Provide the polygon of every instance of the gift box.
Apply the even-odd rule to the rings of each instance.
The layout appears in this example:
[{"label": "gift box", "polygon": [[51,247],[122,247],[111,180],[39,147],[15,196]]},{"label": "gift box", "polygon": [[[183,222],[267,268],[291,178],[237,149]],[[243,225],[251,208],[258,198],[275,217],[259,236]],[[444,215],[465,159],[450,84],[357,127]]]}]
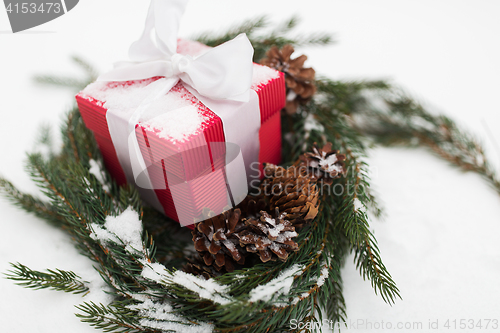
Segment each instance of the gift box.
[{"label": "gift box", "polygon": [[[224,166],[227,161],[227,145],[225,144],[224,125],[220,117],[190,92],[181,80],[171,90],[150,105],[144,115],[135,125],[135,134],[142,157],[146,162],[148,175],[154,188],[156,206],[168,216],[178,221],[187,219],[195,221],[202,211],[207,208],[215,212],[221,212],[228,204],[227,192],[228,188],[227,177]],[[131,175],[127,175],[120,163],[115,145],[110,134],[107,113],[109,108],[137,108],[163,78],[158,76],[142,80],[115,82],[94,82],[76,96],[77,103],[86,126],[93,132],[108,171],[119,185],[125,184],[132,179]],[[258,96],[261,125],[258,134],[260,146],[257,162],[260,172],[264,162],[279,164],[281,155],[281,134],[280,111],[284,106],[286,101],[284,74],[264,66],[253,64],[253,75],[251,88]],[[177,40],[177,54],[196,56],[206,51],[208,47],[197,42]],[[246,124],[242,121],[238,126],[244,128]]]}]

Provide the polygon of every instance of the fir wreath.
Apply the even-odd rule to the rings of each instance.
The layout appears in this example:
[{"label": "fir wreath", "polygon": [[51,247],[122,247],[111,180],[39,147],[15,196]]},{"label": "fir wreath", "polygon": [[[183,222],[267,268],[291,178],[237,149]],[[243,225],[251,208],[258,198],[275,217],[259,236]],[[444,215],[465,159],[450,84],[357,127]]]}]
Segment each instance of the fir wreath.
[{"label": "fir wreath", "polygon": [[[32,178],[42,189],[48,200],[44,201],[19,191],[7,180],[0,178],[0,187],[4,195],[25,210],[68,232],[81,252],[95,262],[99,273],[112,290],[114,301],[106,305],[89,302],[81,304],[77,316],[94,327],[109,332],[275,332],[300,331],[289,326],[290,320],[295,319],[307,324],[301,331],[315,331],[323,313],[336,323],[346,319],[340,271],[347,253],[354,252],[356,264],[361,274],[387,303],[393,303],[401,295],[382,261],[375,238],[369,229],[368,211],[379,217],[381,210],[370,188],[364,157],[371,144],[412,146],[423,146],[461,169],[478,173],[500,194],[500,180],[488,162],[481,145],[469,134],[463,131],[448,117],[431,114],[401,90],[383,81],[344,82],[321,78],[311,82],[310,70],[306,76],[305,88],[314,83],[317,93],[312,99],[296,86],[290,87],[299,99],[293,102],[292,112],[283,113],[283,135],[285,166],[293,163],[316,142],[323,144],[329,142],[345,156],[343,177],[331,179],[331,185],[345,188],[341,196],[329,191],[322,191],[315,219],[300,231],[295,239],[300,249],[290,254],[285,262],[262,262],[208,279],[181,271],[192,251],[191,233],[143,204],[132,187],[118,187],[101,167],[102,161],[91,133],[86,129],[76,108],[70,111],[62,129],[64,145],[60,153],[44,158],[39,154],[29,154],[28,169]],[[211,46],[219,45],[242,32],[247,33],[255,49],[255,62],[261,61],[269,50],[273,54],[286,45],[327,44],[332,41],[329,35],[319,34],[297,38],[287,37],[298,21],[294,18],[265,35],[258,34],[268,25],[265,17],[245,23],[220,36],[202,35],[197,40]],[[38,289],[47,288],[74,293],[87,293],[89,286],[76,273],[60,270],[34,271],[18,262],[6,276],[24,287]],[[85,62],[75,57],[76,62],[87,72],[85,80],[38,76],[37,81],[73,87],[78,91],[96,78],[96,72]],[[47,130],[41,137],[41,144],[50,144]],[[200,262],[189,265],[207,270]],[[315,159],[316,151],[304,158]],[[128,228],[117,228],[125,223]]]}]

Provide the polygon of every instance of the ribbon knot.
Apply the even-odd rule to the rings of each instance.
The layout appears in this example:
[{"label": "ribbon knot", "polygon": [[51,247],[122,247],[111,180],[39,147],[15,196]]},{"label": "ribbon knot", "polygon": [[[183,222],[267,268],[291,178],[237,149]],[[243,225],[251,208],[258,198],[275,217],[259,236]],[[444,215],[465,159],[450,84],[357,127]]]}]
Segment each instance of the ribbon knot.
[{"label": "ribbon knot", "polygon": [[186,72],[188,69],[191,63],[192,59],[192,57],[188,55],[187,56],[180,54],[176,53],[171,57],[170,61],[167,66],[166,77],[169,77],[178,76],[182,73]]}]

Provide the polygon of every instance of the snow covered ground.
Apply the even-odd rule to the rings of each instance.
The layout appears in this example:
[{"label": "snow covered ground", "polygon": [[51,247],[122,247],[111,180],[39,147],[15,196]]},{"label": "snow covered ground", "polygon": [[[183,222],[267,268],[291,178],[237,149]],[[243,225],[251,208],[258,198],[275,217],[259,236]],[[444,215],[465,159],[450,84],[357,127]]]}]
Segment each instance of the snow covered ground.
[{"label": "snow covered ground", "polygon": [[[500,232],[500,198],[477,175],[461,173],[423,150],[385,149],[372,150],[369,162],[374,170],[373,184],[386,210],[385,220],[371,222],[385,262],[399,286],[403,300],[390,307],[374,294],[368,282],[362,280],[349,258],[343,273],[351,332],[397,331],[401,332],[446,331],[453,332],[494,331],[493,320],[485,330],[486,319],[499,320],[500,296],[500,248],[497,243]],[[494,142],[500,143],[500,107],[497,95],[500,90],[499,1],[440,1],[354,0],[268,1],[192,0],[181,27],[181,35],[187,37],[199,31],[215,30],[260,14],[269,14],[276,22],[297,13],[303,20],[303,31],[334,31],[338,43],[328,48],[312,48],[296,50],[309,54],[309,62],[320,74],[335,78],[389,78],[405,87],[415,96],[434,108],[455,118],[465,127],[476,133],[487,147],[490,158],[500,168],[500,152]],[[31,149],[39,124],[51,123],[56,133],[64,112],[74,101],[68,92],[33,85],[31,76],[40,73],[77,74],[68,57],[73,54],[81,55],[105,70],[115,61],[125,59],[129,44],[139,36],[147,8],[147,1],[84,0],[66,15],[24,33],[11,34],[5,10],[0,9],[0,173],[25,191],[35,191],[23,169],[25,151]],[[70,240],[64,233],[25,213],[1,199],[0,272],[6,272],[9,262],[20,262],[35,269],[56,268],[75,271],[85,279],[102,286],[89,261],[78,254]],[[51,291],[32,291],[15,286],[11,281],[0,279],[0,325],[5,332],[91,332],[95,330],[76,319],[74,305],[86,300],[101,300],[105,297],[97,291],[83,297]],[[482,319],[482,327],[468,328],[471,323],[477,324]],[[467,328],[459,329],[462,318]],[[444,326],[449,319],[449,330]]]}]

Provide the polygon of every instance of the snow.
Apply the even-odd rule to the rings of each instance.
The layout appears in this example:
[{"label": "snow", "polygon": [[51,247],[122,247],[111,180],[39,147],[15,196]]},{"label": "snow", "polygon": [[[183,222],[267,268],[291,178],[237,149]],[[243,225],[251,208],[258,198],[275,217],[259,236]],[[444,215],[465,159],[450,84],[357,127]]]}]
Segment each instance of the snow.
[{"label": "snow", "polygon": [[219,284],[213,279],[206,280],[185,272],[178,270],[173,273],[168,272],[163,264],[155,263],[149,263],[144,260],[140,260],[143,265],[143,270],[141,274],[143,277],[158,283],[165,284],[174,283],[180,285],[204,298],[220,304],[227,304],[231,302],[231,297],[227,294],[228,290],[228,286],[224,286]]},{"label": "snow", "polygon": [[[371,150],[367,163],[376,169],[372,184],[385,209],[383,223],[373,219],[371,225],[385,264],[401,290],[403,300],[389,307],[373,291],[368,281],[363,281],[349,256],[342,273],[348,318],[354,320],[428,321],[438,319],[440,323],[449,318],[497,318],[500,305],[500,249],[498,245],[500,207],[498,196],[476,175],[462,173],[423,150],[381,149]],[[308,55],[310,64],[319,74],[335,79],[372,79],[387,78],[461,122],[464,127],[472,130],[485,143],[490,160],[498,167],[500,158],[492,142],[500,140],[500,114],[498,110],[500,55],[498,44],[500,3],[493,1],[475,2],[454,0],[405,2],[393,0],[378,2],[362,0],[336,2],[322,0],[306,6],[300,4],[303,31],[334,31],[337,43],[330,47],[301,47],[300,52]],[[128,44],[140,34],[149,2],[83,0],[68,14],[24,33],[6,34],[9,29],[7,13],[0,9],[0,35],[3,51],[0,57],[0,107],[3,127],[0,133],[0,174],[30,193],[39,193],[24,171],[25,152],[32,149],[40,123],[52,124],[55,138],[63,114],[74,101],[71,90],[45,88],[32,84],[32,75],[48,73],[72,76],[82,73],[68,60],[71,54],[82,55],[104,72],[115,60],[127,58]],[[0,198],[3,224],[0,236],[0,272],[6,272],[9,262],[20,262],[34,269],[57,268],[74,271],[89,281],[94,263],[79,253],[68,235]],[[98,332],[74,316],[74,304],[101,298],[91,292],[87,297],[51,291],[33,291],[22,288],[5,279],[0,279],[1,300],[0,307],[2,330],[6,332],[54,332],[93,333]],[[210,1],[191,0],[181,27],[180,36],[188,37],[204,30],[221,31],[225,26],[268,13],[273,21],[285,20],[294,14],[300,3],[280,0],[243,2],[224,0],[217,2],[218,11]],[[485,135],[483,120],[489,124],[494,140]],[[370,333],[375,330],[358,328],[355,333]],[[19,238],[11,235],[22,235],[23,246],[19,246]],[[120,15],[108,16],[120,8]],[[423,332],[410,329],[403,333]]]},{"label": "snow", "polygon": [[284,232],[279,234],[276,240],[276,242],[280,243],[284,243],[286,240],[291,238],[299,236],[298,235],[298,233],[294,231],[286,231]]},{"label": "snow", "polygon": [[274,228],[270,228],[269,231],[269,235],[272,237],[278,237],[278,236],[283,229],[284,229],[284,225],[282,224],[280,224]]},{"label": "snow", "polygon": [[319,165],[324,168],[329,172],[335,171],[340,172],[342,171],[342,167],[334,164],[338,161],[336,160],[338,160],[336,155],[334,154],[331,155],[325,158],[321,158],[319,162]]},{"label": "snow", "polygon": [[253,69],[252,85],[252,89],[256,89],[256,88],[269,82],[274,79],[276,79],[280,77],[280,72],[273,69],[269,67],[257,64],[254,64]]},{"label": "snow", "polygon": [[[104,246],[109,242],[113,242],[117,243],[122,242],[127,250],[143,257],[137,260],[144,266],[140,276],[155,282],[165,284],[170,282],[178,284],[196,293],[202,298],[208,299],[220,304],[228,304],[231,300],[227,293],[227,286],[220,285],[212,279],[206,280],[181,271],[176,271],[172,274],[166,270],[165,266],[159,263],[152,263],[147,260],[145,256],[146,251],[142,241],[142,235],[143,227],[139,217],[138,213],[130,207],[117,216],[107,216],[103,226],[93,223],[90,226],[92,238],[101,241]],[[180,321],[179,323],[161,322],[149,319],[149,318],[166,320],[173,320],[174,317],[165,310],[166,304],[163,309],[158,309],[159,312],[152,313],[148,312],[143,314],[148,315],[148,319],[141,320],[141,325],[158,329],[170,329],[181,332],[185,332],[187,321]],[[187,325],[191,332],[211,332],[212,326],[204,324],[202,325]],[[143,295],[138,300],[143,300],[145,304],[152,301]],[[151,314],[157,314],[162,313],[163,317],[155,317]]]},{"label": "snow", "polygon": [[[189,100],[185,98],[186,91],[172,90],[165,95],[153,101],[140,117],[140,123],[146,128],[155,132],[162,138],[168,139],[181,142],[200,131],[201,124],[205,119],[200,110]],[[91,97],[99,101],[103,102],[103,107],[124,112],[138,108],[141,104],[147,98],[166,83],[167,79],[162,78],[155,81],[148,80],[138,81],[133,81],[135,84],[119,84],[100,81],[95,82],[86,87],[82,93],[85,96]]]},{"label": "snow", "polygon": [[91,223],[90,227],[92,232],[90,236],[94,239],[104,242],[115,242],[119,243],[121,241],[130,250],[128,251],[135,250],[143,253],[142,231],[143,231],[142,223],[137,212],[130,207],[127,208],[127,209],[117,216],[107,216],[104,225],[102,226],[96,223]]},{"label": "snow", "polygon": [[105,243],[109,242],[120,243],[120,240],[114,234],[110,232],[106,229],[102,228],[99,224],[95,223],[91,223],[90,226],[91,233],[90,236],[93,239]]},{"label": "snow", "polygon": [[85,295],[85,300],[92,300],[94,303],[99,304],[108,305],[114,300],[114,296],[110,295],[114,290],[105,282],[97,271],[93,269],[89,269],[85,274],[81,274],[82,280],[89,282],[89,291],[87,295]]},{"label": "snow", "polygon": [[267,283],[259,286],[250,291],[249,295],[250,297],[249,302],[268,301],[281,295],[286,295],[290,292],[294,279],[294,277],[301,274],[304,268],[305,267],[295,264],[281,272],[278,276]]},{"label": "snow", "polygon": [[146,97],[152,93],[158,85],[165,81],[165,78],[151,82],[151,80],[131,81],[134,84],[113,83],[102,81],[97,81],[89,85],[82,91],[82,95],[85,96],[91,97],[103,103],[103,106],[108,109],[113,109],[124,110],[137,108]]},{"label": "snow", "polygon": [[429,122],[421,118],[417,117],[412,117],[411,119],[411,123],[415,126],[429,131],[433,131],[435,127]]},{"label": "snow", "polygon": [[150,115],[148,120],[141,123],[146,129],[149,129],[157,133],[159,137],[175,141],[182,142],[199,131],[202,123],[205,119],[198,109],[193,105],[189,105],[178,109],[172,112],[165,112],[163,105],[169,105],[167,101],[170,94],[160,99],[153,105],[160,106],[163,112],[153,118]]},{"label": "snow", "polygon": [[128,308],[139,311],[139,315],[145,318],[140,320],[140,326],[166,331],[171,331],[181,333],[209,333],[213,331],[213,325],[205,323],[199,323],[199,325],[194,324],[181,316],[173,313],[173,308],[167,303],[160,303],[154,302],[150,299],[146,299],[140,304],[128,306]]},{"label": "snow", "polygon": [[104,174],[102,168],[98,162],[91,158],[89,162],[90,166],[89,173],[90,173],[96,177],[96,178],[101,184],[103,188],[106,192],[109,192],[109,186],[105,183]]},{"label": "snow", "polygon": [[144,261],[140,262],[143,264],[143,269],[141,273],[141,276],[152,281],[159,283],[164,279],[165,275],[167,272],[165,266],[159,263],[150,263],[144,260]]},{"label": "snow", "polygon": [[201,297],[215,302],[223,305],[231,302],[231,298],[227,294],[228,290],[228,286],[223,286],[219,284],[213,279],[206,280],[190,274],[177,270],[171,278],[172,282],[180,285],[196,293]]},{"label": "snow", "polygon": [[[227,249],[232,252],[234,252],[236,249],[235,244],[229,240],[223,240],[222,242]],[[226,236],[224,235],[223,235],[224,237]]]},{"label": "snow", "polygon": [[276,223],[275,219],[267,217],[266,216],[265,221],[274,227],[267,229],[268,233],[271,237],[277,237],[279,236],[281,231],[284,229],[284,225],[282,224],[281,224],[276,225]]},{"label": "snow", "polygon": [[279,251],[280,249],[280,245],[278,245],[278,243],[273,242],[273,243],[269,245],[269,249],[274,252],[275,251]]},{"label": "snow", "polygon": [[143,225],[137,212],[130,207],[117,216],[107,216],[104,225],[100,225],[96,223],[91,223],[90,228],[91,232],[90,237],[101,242],[102,246],[107,246],[108,242],[120,243],[124,244],[127,251],[134,254],[143,267],[141,274],[143,278],[159,283],[164,283],[165,277],[170,276],[165,266],[159,263],[153,263],[146,257],[147,251],[142,240]]},{"label": "snow", "polygon": [[[201,132],[201,125],[207,119],[194,103],[184,97],[185,93],[173,90],[162,97],[155,99],[141,115],[140,122],[145,128],[154,132],[160,137],[175,142],[184,142],[190,137]],[[167,79],[162,78],[154,81],[150,80],[135,81],[131,84],[98,81],[91,84],[82,91],[82,96],[91,97],[99,101],[106,109],[124,112],[138,108],[142,102],[146,99],[165,83]],[[280,76],[279,72],[265,66],[254,64],[253,69],[252,87],[258,87]],[[206,47],[198,47],[196,42],[191,43],[183,41],[180,46],[184,51],[198,53],[204,51]]]},{"label": "snow", "polygon": [[309,132],[313,130],[315,130],[319,132],[324,132],[324,126],[317,121],[314,117],[313,114],[308,114],[308,115],[305,120],[304,126],[304,130],[307,132]]},{"label": "snow", "polygon": [[33,153],[39,153],[44,160],[46,160],[50,158],[54,153],[49,145],[43,144],[37,144],[33,149]]},{"label": "snow", "polygon": [[150,328],[164,331],[180,333],[208,333],[213,331],[213,325],[208,324],[204,323],[197,325],[192,324],[186,320],[182,323],[172,322],[165,322],[157,321],[146,319],[140,319],[140,325]]},{"label": "snow", "polygon": [[364,209],[364,206],[362,202],[357,198],[355,198],[353,203],[354,205],[354,209],[356,212],[361,210]]},{"label": "snow", "polygon": [[[329,271],[328,264],[327,262],[323,262],[323,265],[317,280],[315,284],[319,287],[323,286],[325,282],[329,275]],[[300,301],[310,296],[310,292],[304,292],[306,293],[303,293],[299,296],[294,298],[291,302],[291,304],[295,305],[296,304]],[[280,307],[284,307],[288,305],[289,304],[282,302],[284,303],[275,304]],[[318,254],[322,252],[318,251]]]},{"label": "snow", "polygon": [[265,221],[273,226],[275,226],[275,220],[272,218],[267,217],[266,216]]},{"label": "snow", "polygon": [[317,286],[319,287],[323,286],[323,285],[327,278],[328,280],[329,273],[329,269],[327,266],[323,266],[322,271],[321,269],[320,275],[316,283]]}]

